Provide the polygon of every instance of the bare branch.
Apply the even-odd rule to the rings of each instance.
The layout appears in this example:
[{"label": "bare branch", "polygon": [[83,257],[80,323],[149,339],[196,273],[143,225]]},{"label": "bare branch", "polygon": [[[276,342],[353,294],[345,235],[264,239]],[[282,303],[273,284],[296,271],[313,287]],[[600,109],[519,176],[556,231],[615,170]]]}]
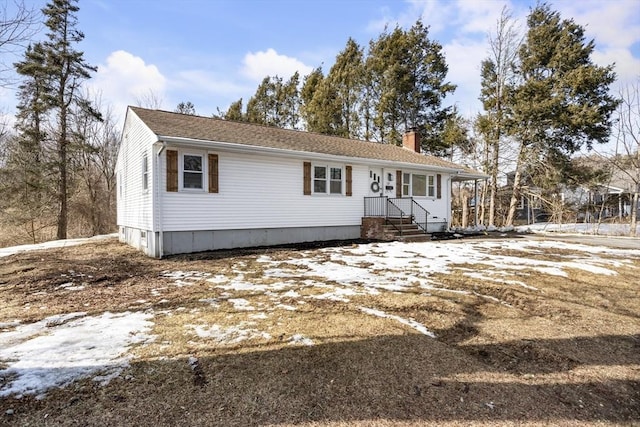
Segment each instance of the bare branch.
[{"label": "bare branch", "polygon": [[39,15],[34,7],[27,7],[23,0],[19,1],[15,0],[11,4],[6,0],[0,5],[0,59],[0,86],[7,87],[15,82],[4,74],[13,69],[13,65],[10,59],[19,52],[23,51],[30,42],[38,30],[39,24]]}]

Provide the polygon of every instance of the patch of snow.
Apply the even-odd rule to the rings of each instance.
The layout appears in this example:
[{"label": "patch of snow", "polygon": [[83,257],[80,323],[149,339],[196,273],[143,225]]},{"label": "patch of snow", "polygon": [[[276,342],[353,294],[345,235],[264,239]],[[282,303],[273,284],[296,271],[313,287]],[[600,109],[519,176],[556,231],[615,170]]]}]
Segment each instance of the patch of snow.
[{"label": "patch of snow", "polygon": [[195,284],[201,280],[205,279],[211,275],[211,273],[195,271],[172,271],[166,270],[161,272],[161,277],[167,278],[175,280],[173,284],[178,287],[191,286]]},{"label": "patch of snow", "polygon": [[227,344],[235,344],[246,340],[261,339],[271,339],[271,335],[266,332],[264,332],[251,328],[246,328],[249,326],[249,322],[240,322],[239,325],[226,327],[217,324],[211,325],[189,325],[200,338],[212,339],[218,343]]},{"label": "patch of snow", "polygon": [[207,282],[216,283],[223,283],[228,281],[229,279],[224,275],[217,275],[213,277],[206,279]]},{"label": "patch of snow", "polygon": [[266,319],[269,317],[266,313],[262,312],[259,313],[251,314],[248,315],[249,318],[254,319]]},{"label": "patch of snow", "polygon": [[272,262],[272,258],[266,255],[260,255],[256,260],[257,262],[264,263],[268,263]]},{"label": "patch of snow", "polygon": [[219,307],[219,303],[218,299],[214,298],[206,298],[202,299],[199,299],[199,302],[207,303],[208,304],[212,307]]},{"label": "patch of snow", "polygon": [[278,304],[274,307],[277,308],[278,308],[289,311],[295,311],[298,309],[295,307],[290,305],[284,304]]},{"label": "patch of snow", "polygon": [[98,316],[85,316],[86,313],[72,313],[48,317],[36,323],[21,325],[11,332],[0,333],[0,362],[8,367],[0,371],[0,377],[4,377],[6,381],[0,389],[0,397],[14,395],[19,398],[24,395],[43,393],[53,387],[63,387],[79,379],[95,376],[101,384],[120,374],[128,364],[130,357],[126,355],[129,345],[146,342],[153,338],[148,334],[153,324],[151,320],[153,314],[137,312],[112,313],[106,312]]},{"label": "patch of snow", "polygon": [[[517,231],[524,232],[543,233],[547,232],[562,233],[572,233],[615,236],[626,236],[630,235],[630,224],[617,224],[603,223],[598,225],[597,223],[568,223],[564,224],[546,223],[537,223],[535,224],[525,225],[517,227]],[[636,235],[640,235],[640,224],[638,224]]]},{"label": "patch of snow", "polygon": [[73,291],[81,290],[85,289],[85,285],[76,285],[75,286],[73,282],[67,282],[65,283],[60,285],[55,288],[58,289],[63,289]]},{"label": "patch of snow", "polygon": [[359,309],[364,312],[371,315],[378,317],[391,319],[408,326],[416,330],[421,333],[430,337],[435,338],[435,334],[429,330],[422,324],[410,318],[406,319],[399,316],[388,314],[384,312],[379,310],[361,306]]},{"label": "patch of snow", "polygon": [[298,345],[309,346],[313,346],[314,344],[313,340],[301,334],[294,334],[289,340],[289,345]]},{"label": "patch of snow", "polygon": [[300,297],[300,294],[297,292],[293,290],[289,290],[281,295],[281,297],[290,298],[295,298]]},{"label": "patch of snow", "polygon": [[594,274],[605,275],[614,276],[612,275],[617,275],[617,272],[612,270],[594,265],[587,264],[583,263],[573,262],[563,262],[562,265],[566,267],[577,269],[589,272]]},{"label": "patch of snow", "polygon": [[251,306],[248,300],[241,298],[236,298],[234,299],[232,298],[227,300],[234,305],[234,309],[235,309],[239,311],[252,311],[256,309],[252,306]]},{"label": "patch of snow", "polygon": [[13,328],[21,324],[21,321],[17,319],[14,319],[14,320],[7,322],[0,322],[0,329],[8,329]]},{"label": "patch of snow", "polygon": [[118,237],[117,233],[112,234],[100,235],[87,238],[70,239],[49,241],[37,244],[32,244],[9,247],[0,248],[0,257],[4,257],[22,252],[45,249],[59,248],[79,245],[95,241]]},{"label": "patch of snow", "polygon": [[346,302],[351,301],[347,298],[344,296],[354,296],[360,294],[351,288],[345,288],[335,287],[333,291],[317,295],[310,295],[306,297],[308,298],[322,300],[328,300]]}]

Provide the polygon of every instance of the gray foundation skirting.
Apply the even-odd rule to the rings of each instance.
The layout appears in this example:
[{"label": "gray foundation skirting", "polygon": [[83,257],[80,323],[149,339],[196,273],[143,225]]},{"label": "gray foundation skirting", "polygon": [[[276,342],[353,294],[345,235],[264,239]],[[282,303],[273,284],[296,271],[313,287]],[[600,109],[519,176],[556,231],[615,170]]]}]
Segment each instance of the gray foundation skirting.
[{"label": "gray foundation skirting", "polygon": [[163,233],[163,249],[164,255],[198,252],[212,250],[265,246],[320,241],[357,239],[360,235],[360,225],[353,226],[311,227],[260,229],[225,230],[195,231],[175,231]]}]

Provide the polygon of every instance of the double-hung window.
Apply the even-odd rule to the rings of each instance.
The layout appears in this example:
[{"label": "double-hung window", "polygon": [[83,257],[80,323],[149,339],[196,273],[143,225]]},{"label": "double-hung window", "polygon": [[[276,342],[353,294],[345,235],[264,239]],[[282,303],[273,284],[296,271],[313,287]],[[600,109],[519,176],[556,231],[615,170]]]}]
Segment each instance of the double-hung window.
[{"label": "double-hung window", "polygon": [[148,190],[149,180],[149,172],[148,157],[146,153],[143,155],[142,164],[142,186],[144,191]]},{"label": "double-hung window", "polygon": [[315,165],[313,168],[313,192],[316,194],[336,194],[340,195],[343,194],[343,171],[341,167]]},{"label": "double-hung window", "polygon": [[183,156],[183,189],[203,189],[203,155],[185,154]]},{"label": "double-hung window", "polygon": [[402,192],[403,196],[424,197],[435,197],[436,193],[435,183],[435,179],[434,175],[417,174],[409,173],[403,173]]}]

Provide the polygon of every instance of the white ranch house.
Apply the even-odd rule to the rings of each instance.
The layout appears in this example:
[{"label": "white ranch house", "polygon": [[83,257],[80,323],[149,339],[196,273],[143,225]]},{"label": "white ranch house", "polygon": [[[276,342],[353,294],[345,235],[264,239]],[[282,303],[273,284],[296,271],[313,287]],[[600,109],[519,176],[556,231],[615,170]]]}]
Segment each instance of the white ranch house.
[{"label": "white ranch house", "polygon": [[[423,233],[447,229],[451,216],[451,182],[457,180],[482,179],[484,175],[447,161],[419,153],[418,135],[411,131],[404,136],[404,147],[222,120],[133,107],[128,107],[117,164],[117,220],[120,240],[138,248],[153,257],[210,250],[319,241],[355,239],[364,235],[363,218],[381,219],[400,229],[408,222]],[[395,217],[403,217],[398,226],[392,224]]]}]

